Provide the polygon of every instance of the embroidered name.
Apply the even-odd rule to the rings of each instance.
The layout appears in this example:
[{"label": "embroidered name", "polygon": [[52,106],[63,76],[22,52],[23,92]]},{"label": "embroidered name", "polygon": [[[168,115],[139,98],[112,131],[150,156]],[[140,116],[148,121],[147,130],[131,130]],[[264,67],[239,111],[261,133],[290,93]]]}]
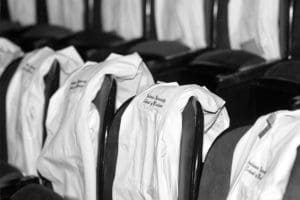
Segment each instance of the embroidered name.
[{"label": "embroidered name", "polygon": [[262,180],[263,176],[266,174],[266,170],[261,166],[258,166],[250,161],[249,161],[247,165],[246,171],[257,179],[260,180]]},{"label": "embroidered name", "polygon": [[32,65],[31,65],[28,63],[26,63],[24,67],[21,69],[29,73],[34,73],[34,72],[36,68]]},{"label": "embroidered name", "polygon": [[87,83],[87,81],[83,80],[79,80],[71,82],[70,89],[71,91],[73,89],[85,87]]},{"label": "embroidered name", "polygon": [[157,96],[150,95],[152,94],[147,94],[146,98],[144,99],[143,103],[152,107],[162,108],[166,101],[166,99],[160,97],[156,95]]}]

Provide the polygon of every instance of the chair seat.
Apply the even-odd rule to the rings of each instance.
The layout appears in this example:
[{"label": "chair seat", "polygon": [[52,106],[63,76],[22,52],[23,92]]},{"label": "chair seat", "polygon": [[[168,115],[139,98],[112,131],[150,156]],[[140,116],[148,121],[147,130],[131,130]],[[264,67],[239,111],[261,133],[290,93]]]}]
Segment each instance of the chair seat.
[{"label": "chair seat", "polygon": [[279,63],[275,65],[271,68],[265,73],[264,78],[271,79],[281,80],[287,82],[295,83],[296,84],[300,84],[300,70],[299,65],[300,67],[300,61],[292,60],[288,60],[290,61],[284,61]]},{"label": "chair seat", "polygon": [[67,42],[68,44],[73,45],[80,48],[84,48],[88,49],[93,48],[111,48],[119,45],[125,41],[120,37],[112,33],[107,33],[96,31],[82,31],[70,37]]},{"label": "chair seat", "polygon": [[156,59],[167,60],[179,55],[182,55],[191,51],[192,50],[188,47],[176,41],[162,41],[150,40],[152,41],[148,41],[137,44],[137,45],[130,49],[130,52],[138,52],[143,58],[148,59]]},{"label": "chair seat", "polygon": [[35,184],[31,184],[24,187],[14,194],[11,198],[11,200],[63,200],[63,197],[62,197],[48,188],[45,187],[41,185]]},{"label": "chair seat", "polygon": [[0,186],[5,183],[14,180],[19,179],[23,177],[21,172],[16,168],[10,165],[3,161],[0,161]]},{"label": "chair seat", "polygon": [[265,62],[265,59],[259,56],[246,51],[236,50],[225,49],[223,50],[216,50],[202,54],[194,59],[191,64],[193,66],[197,66],[202,65],[217,69],[218,70],[230,73],[231,72],[235,72],[240,70],[244,67]]},{"label": "chair seat", "polygon": [[37,39],[46,38],[61,39],[66,37],[72,33],[71,31],[63,27],[53,25],[41,24],[42,25],[37,25],[33,26],[29,29],[23,33],[22,38],[25,39]]},{"label": "chair seat", "polygon": [[17,23],[5,20],[1,20],[0,23],[0,34],[5,32],[8,31],[19,29],[21,27],[19,23]]}]

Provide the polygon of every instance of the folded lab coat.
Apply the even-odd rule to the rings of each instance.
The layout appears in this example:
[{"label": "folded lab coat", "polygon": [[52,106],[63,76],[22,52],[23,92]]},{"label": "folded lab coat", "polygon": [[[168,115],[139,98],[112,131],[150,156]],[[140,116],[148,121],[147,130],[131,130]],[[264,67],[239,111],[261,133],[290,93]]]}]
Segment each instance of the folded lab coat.
[{"label": "folded lab coat", "polygon": [[155,2],[155,13],[156,27],[157,35],[159,40],[177,40],[188,46],[193,49],[203,48],[207,46],[206,35],[205,19],[204,10],[204,0],[160,0]]},{"label": "folded lab coat", "polygon": [[234,49],[240,49],[248,51],[261,56],[268,60],[281,58],[280,52],[279,39],[279,0],[230,0],[228,7],[229,10],[228,13],[229,35],[231,47]]},{"label": "folded lab coat", "polygon": [[49,48],[46,47],[40,50],[37,50],[25,56],[15,74],[13,77],[9,87],[6,100],[7,102],[7,133],[8,155],[8,162],[17,167],[26,175],[37,175],[36,162],[42,147],[43,125],[43,118],[45,102],[44,89],[44,78],[50,69],[55,59],[60,63],[60,78],[61,85],[72,72],[83,65],[83,62],[79,55],[73,47],[70,47],[56,52]]},{"label": "folded lab coat", "polygon": [[152,76],[140,57],[136,54],[132,54],[127,56],[112,55],[103,62],[98,64],[89,64],[73,74],[51,99],[48,111],[47,122],[47,132],[48,136],[41,154],[38,161],[38,169],[42,176],[51,181],[55,191],[67,198],[80,200],[84,199],[89,200],[96,200],[96,166],[98,147],[98,133],[100,120],[98,112],[95,106],[92,102],[101,87],[104,78],[106,74],[111,74],[117,81],[116,108],[129,98],[139,93],[154,84]]},{"label": "folded lab coat", "polygon": [[21,57],[23,54],[22,50],[15,44],[5,38],[0,37],[0,77],[6,68],[11,62],[19,57]]},{"label": "folded lab coat", "polygon": [[260,199],[267,200],[278,200],[282,199],[284,194],[297,153],[297,148],[300,144],[300,135],[299,131],[300,127],[300,111],[279,111],[259,118],[252,128],[244,135],[238,143],[234,152],[232,166],[231,170],[230,189],[227,199],[230,200],[256,200]]},{"label": "folded lab coat", "polygon": [[102,21],[103,29],[108,32],[115,32],[120,36],[127,40],[137,38],[141,38],[143,33],[143,22],[142,5],[142,1],[138,0],[102,0],[101,7]]},{"label": "folded lab coat", "polygon": [[14,21],[18,22],[23,25],[30,25],[35,24],[37,20],[36,17],[36,1],[34,0],[8,0],[8,7],[10,15],[12,21]]},{"label": "folded lab coat", "polygon": [[219,134],[229,126],[229,118],[223,100],[206,89],[196,85],[179,86],[175,83],[162,83],[152,87],[134,98],[122,115],[119,134],[117,165],[113,185],[113,199],[124,199],[173,200],[178,199],[178,179],[182,118],[182,112],[190,97],[195,96],[201,104],[204,114],[204,134],[203,138],[204,144],[203,155],[204,159],[208,149]]},{"label": "folded lab coat", "polygon": [[68,28],[74,31],[79,31],[84,29],[84,1],[80,0],[48,0],[46,1],[47,5],[47,8],[49,19],[50,24],[61,26]]}]

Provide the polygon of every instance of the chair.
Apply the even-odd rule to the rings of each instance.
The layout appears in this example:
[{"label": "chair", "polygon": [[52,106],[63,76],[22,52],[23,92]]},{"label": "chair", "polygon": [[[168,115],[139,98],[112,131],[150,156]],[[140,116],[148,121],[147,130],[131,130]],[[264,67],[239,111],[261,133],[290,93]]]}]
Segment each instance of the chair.
[{"label": "chair", "polygon": [[129,49],[129,52],[138,52],[148,64],[150,70],[154,75],[156,79],[160,79],[156,75],[167,70],[172,71],[176,67],[181,65],[187,62],[193,58],[197,55],[202,53],[211,48],[212,44],[212,38],[211,38],[213,27],[212,23],[213,7],[213,1],[209,0],[203,0],[204,13],[205,33],[205,38],[207,45],[207,47],[199,49],[192,49],[186,45],[179,41],[175,41],[159,40],[157,34],[156,26],[157,22],[155,19],[156,10],[155,9],[155,0],[147,0],[147,2],[151,11],[150,24],[150,29],[148,32],[149,36],[147,41],[141,42]]},{"label": "chair", "polygon": [[[204,129],[202,108],[198,101],[193,96],[189,100],[182,113],[182,137],[180,147],[179,179],[178,187],[179,199],[196,199],[197,197],[198,189],[202,167],[202,138]],[[101,198],[109,200],[114,198],[112,197],[113,189],[113,185],[117,162],[118,152],[118,142],[120,125],[122,116],[127,107],[130,103],[131,99],[130,99],[122,105],[117,112],[108,133],[107,142],[105,147],[104,162],[103,178],[98,186],[100,189]]]},{"label": "chair", "polygon": [[288,58],[284,60],[273,66],[265,72],[264,76],[257,80],[253,85],[253,93],[256,99],[255,106],[256,110],[255,115],[258,116],[277,110],[282,109],[294,109],[293,103],[297,103],[297,100],[293,97],[300,95],[300,82],[299,71],[298,67],[300,63],[299,58],[299,50],[300,46],[298,34],[299,30],[299,25],[300,5],[298,1],[290,0],[290,18],[288,32],[289,30],[288,54]]},{"label": "chair", "polygon": [[9,199],[14,200],[63,200],[63,197],[60,196],[56,193],[51,190],[50,189],[38,184],[29,184],[18,191]]},{"label": "chair", "polygon": [[[37,24],[28,25],[19,27],[18,29],[12,28],[2,32],[1,35],[12,40],[24,49],[24,51],[30,51],[36,48],[47,46],[55,47],[56,41],[65,37],[71,34],[72,32],[64,27],[52,25],[49,24],[46,1],[44,0],[35,0],[36,8],[36,20]],[[5,2],[7,0],[1,0]],[[9,23],[13,24],[14,22]]]},{"label": "chair", "polygon": [[199,190],[198,196],[198,200],[225,200],[229,191],[230,185],[231,165],[233,157],[234,150],[236,145],[243,135],[249,130],[250,126],[244,126],[225,132],[215,141],[207,155],[207,156],[204,162],[201,180]]},{"label": "chair", "polygon": [[300,177],[299,165],[300,163],[300,150],[298,146],[297,150],[297,154],[294,165],[292,169],[288,184],[286,188],[286,190],[283,197],[283,200],[294,200],[298,198],[299,196]]},{"label": "chair", "polygon": [[[214,49],[203,53],[194,59],[188,64],[177,67],[171,70],[167,70],[155,76],[158,80],[169,81],[177,81],[182,84],[192,83],[196,83],[200,85],[204,85],[224,99],[227,103],[227,107],[232,120],[232,127],[238,127],[252,123],[255,118],[253,116],[254,107],[253,98],[251,92],[251,84],[253,80],[261,76],[271,66],[280,61],[280,59],[272,60],[267,60],[261,56],[245,50],[231,49],[231,45],[230,40],[235,39],[230,37],[227,18],[229,13],[228,7],[229,1],[216,0],[214,3],[215,14],[213,20],[213,44]],[[280,0],[278,21],[279,27],[279,42],[281,60],[287,57],[287,43],[289,19],[289,1]]]},{"label": "chair", "polygon": [[92,14],[93,22],[91,26],[85,30],[69,36],[58,42],[64,45],[74,45],[78,50],[81,54],[84,59],[89,60],[98,61],[96,62],[103,61],[111,52],[115,52],[121,54],[125,54],[130,47],[137,43],[138,43],[148,37],[144,35],[147,30],[147,22],[149,17],[146,11],[148,4],[147,6],[146,0],[141,0],[142,10],[143,32],[144,37],[126,40],[121,36],[113,32],[105,32],[103,29],[101,19],[101,0],[93,0],[94,5],[93,7]]},{"label": "chair", "polygon": [[[19,58],[11,63],[6,69],[0,79],[1,86],[0,88],[2,101],[1,102],[0,109],[3,111],[0,117],[0,123],[1,131],[0,138],[1,136],[0,167],[0,198],[7,198],[22,187],[30,183],[39,183],[38,177],[30,176],[23,176],[19,170],[13,166],[7,163],[7,152],[6,133],[6,115],[6,95],[9,84],[12,77],[14,73],[17,69],[22,58]],[[60,69],[59,64],[56,60],[52,65],[48,73],[44,78],[45,84],[45,104],[43,121],[45,124],[47,110],[49,101],[50,98],[59,85],[59,77]],[[43,143],[46,138],[46,131],[44,127],[43,138]]]}]

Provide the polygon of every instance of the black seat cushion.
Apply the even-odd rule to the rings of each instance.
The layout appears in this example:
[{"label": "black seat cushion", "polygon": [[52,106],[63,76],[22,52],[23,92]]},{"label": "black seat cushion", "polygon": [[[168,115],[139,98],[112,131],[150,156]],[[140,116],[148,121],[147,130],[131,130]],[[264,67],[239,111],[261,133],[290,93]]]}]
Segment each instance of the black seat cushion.
[{"label": "black seat cushion", "polygon": [[186,53],[190,51],[190,48],[176,41],[160,41],[152,40],[150,41],[142,42],[138,44],[130,49],[130,52],[138,52],[143,58],[148,59],[158,59],[167,60],[175,56],[181,55]]},{"label": "black seat cushion", "polygon": [[233,156],[234,151],[236,145],[242,136],[249,130],[250,126],[244,126],[246,127],[241,127],[225,133],[217,139],[208,153],[204,163],[200,185],[199,190],[198,200],[225,200],[228,193],[230,185],[231,167]]},{"label": "black seat cushion", "polygon": [[0,185],[9,181],[19,179],[23,177],[21,172],[16,168],[3,161],[0,161]]},{"label": "black seat cushion", "polygon": [[191,64],[191,65],[196,66],[202,65],[218,69],[222,71],[233,72],[241,70],[243,67],[255,64],[257,64],[265,62],[265,59],[259,56],[246,51],[238,50],[222,49],[224,50],[216,50],[202,54],[194,59]]},{"label": "black seat cushion", "polygon": [[63,200],[63,197],[62,197],[48,188],[41,185],[35,184],[31,184],[24,187],[15,193],[11,198],[11,200]]},{"label": "black seat cushion", "polygon": [[22,34],[22,38],[25,39],[37,39],[48,38],[61,39],[66,37],[72,33],[71,31],[63,27],[59,26],[43,24],[39,24],[41,25],[37,25],[33,26]]},{"label": "black seat cushion", "polygon": [[275,65],[271,68],[265,73],[264,78],[280,80],[284,81],[291,82],[298,84],[300,84],[300,61],[292,60],[288,60],[290,61],[286,61],[280,62],[281,63]]},{"label": "black seat cushion", "polygon": [[124,41],[121,37],[116,35],[117,34],[110,33],[106,33],[99,31],[82,31],[72,36],[66,41],[68,44],[76,46],[76,47],[89,49],[92,48],[110,48],[118,45]]},{"label": "black seat cushion", "polygon": [[0,34],[1,34],[8,31],[15,30],[19,29],[21,27],[19,23],[12,22],[7,20],[1,20],[0,23]]}]

